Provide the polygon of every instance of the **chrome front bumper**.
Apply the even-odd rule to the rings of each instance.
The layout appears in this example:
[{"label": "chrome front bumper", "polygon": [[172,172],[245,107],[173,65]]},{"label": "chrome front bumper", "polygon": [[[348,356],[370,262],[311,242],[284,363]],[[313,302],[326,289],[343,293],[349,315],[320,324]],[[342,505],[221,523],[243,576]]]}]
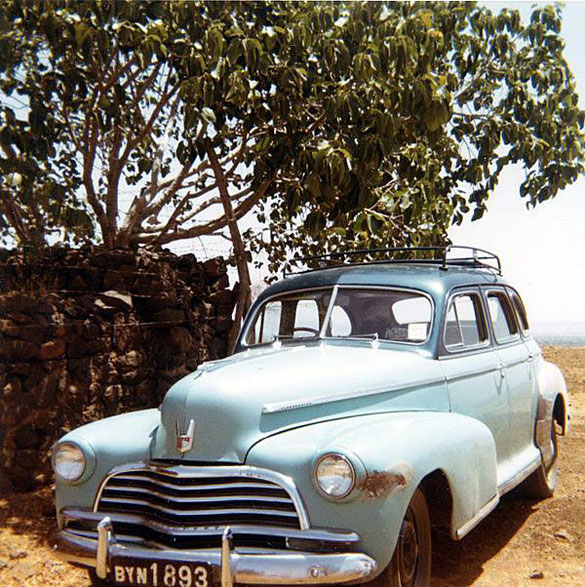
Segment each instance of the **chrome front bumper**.
[{"label": "chrome front bumper", "polygon": [[373,575],[377,568],[377,563],[367,555],[357,552],[342,552],[326,553],[286,550],[266,549],[260,552],[239,552],[233,549],[230,528],[226,527],[223,532],[221,549],[182,550],[164,549],[153,549],[141,544],[118,542],[115,537],[111,518],[107,515],[97,525],[97,540],[66,529],[58,531],[53,537],[52,544],[55,555],[68,562],[96,568],[97,575],[105,579],[109,574],[109,561],[111,557],[130,557],[147,561],[152,559],[190,563],[207,563],[218,570],[222,587],[230,587],[235,583],[266,584],[330,584],[363,582]]}]

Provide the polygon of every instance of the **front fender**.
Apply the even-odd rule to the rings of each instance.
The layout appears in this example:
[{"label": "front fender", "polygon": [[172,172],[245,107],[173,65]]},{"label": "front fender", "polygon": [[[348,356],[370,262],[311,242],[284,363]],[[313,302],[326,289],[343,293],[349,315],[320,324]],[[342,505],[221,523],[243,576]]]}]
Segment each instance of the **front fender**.
[{"label": "front fender", "polygon": [[[494,440],[489,430],[483,423],[462,415],[440,412],[398,412],[345,418],[302,427],[266,438],[251,448],[246,459],[247,464],[269,468],[287,475],[295,480],[307,510],[311,526],[357,530],[362,539],[361,549],[377,561],[380,569],[384,569],[391,559],[402,520],[414,491],[425,477],[436,470],[442,470],[449,483],[453,502],[452,534],[476,517],[482,508],[497,495],[496,453]],[[323,496],[316,488],[313,476],[314,462],[326,452],[341,452],[354,462],[358,476],[357,489],[344,500],[332,500]]]},{"label": "front fender", "polygon": [[156,409],[148,409],[102,419],[71,431],[58,441],[56,445],[66,441],[76,442],[83,449],[92,451],[93,471],[88,475],[84,475],[78,483],[68,483],[57,478],[55,492],[59,527],[62,527],[59,513],[63,507],[92,508],[99,486],[109,471],[116,466],[129,462],[148,461],[151,455],[151,446],[155,431],[160,422],[160,412]]}]

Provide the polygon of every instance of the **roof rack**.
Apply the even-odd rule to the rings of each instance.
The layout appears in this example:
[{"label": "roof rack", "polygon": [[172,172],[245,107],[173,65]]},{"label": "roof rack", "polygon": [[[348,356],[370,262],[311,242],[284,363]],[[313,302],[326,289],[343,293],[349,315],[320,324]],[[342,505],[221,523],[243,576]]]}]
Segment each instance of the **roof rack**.
[{"label": "roof rack", "polygon": [[[495,271],[498,275],[502,274],[500,260],[498,256],[486,250],[475,247],[456,245],[449,245],[445,246],[399,247],[364,249],[341,251],[293,259],[285,264],[283,271],[283,277],[295,274],[305,273],[318,270],[337,267],[341,265],[347,266],[360,265],[371,265],[383,263],[408,264],[428,264],[439,265],[441,269],[446,270],[451,266],[481,268]],[[406,253],[406,257],[398,258],[391,256],[387,258],[352,263],[334,262],[335,259],[360,255],[379,255],[385,253]],[[293,271],[290,267],[292,262],[308,263],[312,261],[319,261],[319,267],[301,271]],[[417,258],[408,256],[410,253],[434,252],[431,258]],[[447,257],[451,251],[469,251],[469,256]],[[334,261],[333,264],[327,264],[328,261]]]}]

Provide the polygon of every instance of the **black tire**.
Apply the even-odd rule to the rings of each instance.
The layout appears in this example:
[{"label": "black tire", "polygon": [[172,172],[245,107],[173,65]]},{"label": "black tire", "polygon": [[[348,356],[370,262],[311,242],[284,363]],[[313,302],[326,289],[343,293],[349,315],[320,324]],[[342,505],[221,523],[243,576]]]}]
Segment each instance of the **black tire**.
[{"label": "black tire", "polygon": [[553,417],[551,420],[551,458],[546,462],[541,454],[541,463],[538,469],[529,476],[522,485],[522,494],[528,497],[539,499],[545,499],[553,496],[556,487],[558,475],[558,437],[556,427],[556,423]]},{"label": "black tire", "polygon": [[413,495],[402,523],[400,533],[392,559],[384,571],[374,580],[366,584],[369,587],[426,587],[430,586],[431,568],[431,533],[430,518],[426,500],[422,491],[418,488]]},{"label": "black tire", "polygon": [[96,573],[95,569],[88,569],[89,576],[90,582],[93,587],[108,587],[110,584],[107,580],[99,578]]}]

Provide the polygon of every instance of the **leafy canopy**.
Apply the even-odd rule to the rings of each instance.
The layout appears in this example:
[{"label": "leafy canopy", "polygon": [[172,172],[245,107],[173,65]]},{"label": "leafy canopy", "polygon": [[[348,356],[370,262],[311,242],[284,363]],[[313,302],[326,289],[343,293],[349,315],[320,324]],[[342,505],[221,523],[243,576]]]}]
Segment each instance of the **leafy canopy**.
[{"label": "leafy canopy", "polygon": [[[307,253],[365,245],[434,244],[445,241],[448,226],[472,210],[475,219],[481,216],[505,166],[518,163],[526,170],[520,193],[533,206],[554,196],[583,172],[583,112],[579,110],[573,78],[564,58],[559,8],[534,9],[530,22],[522,23],[517,11],[505,10],[498,14],[472,3],[194,2],[38,2],[6,1],[0,8],[0,90],[4,93],[0,135],[4,230],[36,232],[41,225],[66,229],[83,240],[101,235],[108,246],[154,245],[206,234],[223,234],[241,251],[266,251],[272,271],[295,249]],[[253,209],[261,226],[239,236],[238,220]]]},{"label": "leafy canopy", "polygon": [[[504,168],[516,163],[526,172],[519,192],[531,207],[554,196],[583,173],[583,111],[579,110],[574,80],[563,55],[560,8],[551,6],[534,10],[529,23],[522,23],[518,11],[505,10],[498,14],[472,3],[331,3],[298,11],[292,30],[296,52],[305,47],[305,63],[298,84],[307,97],[288,124],[303,138],[297,144],[293,176],[282,187],[282,198],[271,201],[259,214],[270,228],[259,248],[267,248],[275,271],[292,243],[308,254],[357,246],[437,244],[445,240],[448,226],[472,210],[474,220],[481,217]],[[317,121],[312,133],[306,133],[307,125]]]}]

